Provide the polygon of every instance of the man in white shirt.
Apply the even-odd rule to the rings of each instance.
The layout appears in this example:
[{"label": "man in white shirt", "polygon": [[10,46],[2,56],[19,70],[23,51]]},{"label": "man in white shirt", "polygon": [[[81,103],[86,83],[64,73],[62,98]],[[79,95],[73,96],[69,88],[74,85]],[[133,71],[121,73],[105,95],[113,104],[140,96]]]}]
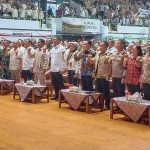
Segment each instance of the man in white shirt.
[{"label": "man in white shirt", "polygon": [[100,9],[100,15],[102,18],[103,20],[103,18],[105,14],[104,15],[106,5],[104,5],[104,2],[101,2]]},{"label": "man in white shirt", "polygon": [[65,5],[64,14],[66,16],[70,15],[70,11],[68,7],[66,6]]},{"label": "man in white shirt", "polygon": [[32,43],[33,42],[29,39],[26,39],[24,44],[25,48],[22,60],[22,79],[23,77],[25,82],[28,80],[33,80],[33,74],[31,73],[33,66],[34,58],[30,58],[28,55],[28,49],[30,51],[32,55],[34,54],[35,50],[31,47]]},{"label": "man in white shirt", "polygon": [[85,19],[86,15],[86,11],[85,7],[81,7],[80,5],[81,14],[80,12],[80,17],[84,17]]},{"label": "man in white shirt", "polygon": [[23,8],[23,5],[21,5],[19,9],[19,15],[21,19],[25,19],[26,9]]},{"label": "man in white shirt", "polygon": [[9,56],[10,56],[9,71],[10,69],[12,79],[16,81],[16,83],[18,83],[21,81],[19,80],[20,76],[21,65],[23,53],[22,52],[19,48],[19,44],[18,41],[15,41],[13,44],[13,48],[8,51],[8,48],[6,51],[6,55]]},{"label": "man in white shirt", "polygon": [[17,18],[18,16],[18,11],[15,5],[12,9],[12,18]]},{"label": "man in white shirt", "polygon": [[22,52],[23,54],[25,50],[26,49],[22,46],[23,44],[23,40],[20,39],[18,40],[19,48]]},{"label": "man in white shirt", "polygon": [[4,13],[7,7],[7,5],[6,0],[3,0],[2,4],[3,12]]},{"label": "man in white shirt", "polygon": [[28,6],[28,9],[26,11],[26,15],[28,19],[31,19],[32,15],[32,10],[30,6]]},{"label": "man in white shirt", "polygon": [[11,13],[12,9],[12,6],[10,2],[8,2],[7,5],[8,14],[11,16],[12,16],[12,11]]},{"label": "man in white shirt", "polygon": [[62,76],[64,69],[62,57],[62,53],[66,50],[65,49],[61,44],[61,38],[57,36],[55,36],[53,42],[54,46],[48,54],[48,57],[51,58],[51,68],[50,66],[51,70],[50,69],[51,73],[51,79],[54,87],[55,93],[55,97],[52,99],[57,100],[58,98],[58,94],[59,90],[63,89],[64,88],[63,79],[62,81]]},{"label": "man in white shirt", "polygon": [[34,8],[32,12],[32,19],[37,20],[38,18],[38,12],[37,8]]},{"label": "man in white shirt", "polygon": [[114,48],[115,41],[111,39],[109,40],[108,41],[108,46],[107,53],[112,54],[116,52],[117,51],[115,47]]}]

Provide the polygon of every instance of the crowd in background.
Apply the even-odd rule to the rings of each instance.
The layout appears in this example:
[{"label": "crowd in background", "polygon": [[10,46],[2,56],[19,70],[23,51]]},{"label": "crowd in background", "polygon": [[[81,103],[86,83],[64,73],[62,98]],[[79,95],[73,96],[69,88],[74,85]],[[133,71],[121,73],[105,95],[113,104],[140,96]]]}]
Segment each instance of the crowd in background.
[{"label": "crowd in background", "polygon": [[[140,16],[139,9],[139,8],[147,10],[150,10],[150,2],[147,0],[123,0],[125,1],[119,0],[83,0],[76,0],[76,1],[81,7],[81,12],[79,16],[79,17],[88,18],[98,18],[104,21],[104,25],[109,25],[110,23],[114,23],[127,26],[148,26],[148,21],[150,18],[150,14],[144,17],[142,16]],[[64,11],[64,15],[76,16],[77,12],[76,7],[74,8],[71,7],[70,9],[66,7]],[[66,10],[66,14],[65,12]]]},{"label": "crowd in background", "polygon": [[[141,1],[143,0],[123,0],[125,1],[117,0],[94,0],[96,1],[90,0],[73,0],[76,2],[80,5],[80,15],[77,11],[77,7],[71,7],[68,5],[59,5],[58,9],[56,11],[56,17],[67,16],[75,17],[90,18],[98,18],[103,21],[104,25],[117,24],[127,26],[148,26],[150,17],[150,14],[145,16],[140,16],[139,9],[139,8],[147,10],[150,10],[150,2],[147,0]],[[42,20],[46,17],[48,16],[55,17],[52,9],[53,8],[49,7],[44,14],[42,8],[38,8],[38,2],[34,0],[0,0],[0,17],[3,18],[23,19],[38,20]]]},{"label": "crowd in background", "polygon": [[63,16],[61,15],[67,16],[87,18],[98,18],[103,21],[104,25],[115,24],[119,24],[125,26],[148,26],[148,22],[150,18],[150,14],[143,17],[144,16],[140,16],[139,9],[139,8],[147,10],[150,10],[150,2],[147,0],[123,0],[125,1],[119,0],[94,0],[96,1],[90,0],[74,0],[80,5],[80,9],[81,11],[79,15],[76,7],[72,7],[64,6],[64,8],[60,7],[62,6],[60,5],[57,11],[57,16]]},{"label": "crowd in background", "polygon": [[[148,26],[148,22],[150,18],[150,15],[146,15],[145,17],[141,16],[140,17],[139,8],[147,10],[150,10],[150,2],[147,0],[141,1],[143,0],[123,0],[125,1],[117,0],[94,0],[96,1],[90,0],[73,0],[80,5],[80,14],[78,14],[77,9],[76,7],[71,7],[68,5],[59,5],[58,9],[56,11],[56,15],[57,17],[66,16],[78,17],[87,18],[98,18],[103,21],[104,25],[114,24],[118,24],[126,26]],[[41,8],[38,8],[37,4],[38,2],[34,0],[0,0],[0,16],[4,18],[29,19],[36,20],[40,19],[44,19],[44,17],[48,16],[54,17],[54,13],[52,9],[52,8],[49,7],[47,11],[46,9],[47,14],[44,15],[44,14]]]},{"label": "crowd in background", "polygon": [[55,36],[53,40],[49,38],[45,41],[44,39],[39,39],[36,43],[35,39],[18,40],[12,42],[3,38],[1,41],[0,60],[0,72],[1,78],[10,79],[14,79],[17,83],[20,81],[20,77],[24,78],[25,82],[28,80],[33,80],[37,83],[38,79],[42,85],[46,85],[46,75],[49,74],[51,75],[51,80],[53,84],[55,92],[54,100],[58,100],[58,94],[59,90],[64,88],[64,84],[62,78],[62,74],[67,73],[68,75],[68,80],[69,84],[73,84],[75,86],[79,86],[79,76],[81,77],[81,81],[82,89],[86,91],[94,91],[93,83],[96,82],[96,90],[101,93],[104,93],[105,103],[105,110],[109,110],[110,106],[110,89],[109,82],[111,78],[112,80],[113,97],[117,97],[124,96],[126,87],[128,91],[132,94],[143,91],[144,95],[144,99],[150,100],[150,95],[149,91],[150,87],[150,40],[144,43],[140,40],[131,43],[127,43],[122,39],[115,41],[112,39],[108,39],[108,41],[100,41],[81,39],[77,41],[67,41],[69,40],[62,41],[59,36]]},{"label": "crowd in background", "polygon": [[36,4],[35,5],[35,0],[0,0],[0,17],[3,18],[23,19],[23,20],[26,19],[38,20],[38,19],[42,20],[44,18],[44,14],[41,8],[38,8]]}]

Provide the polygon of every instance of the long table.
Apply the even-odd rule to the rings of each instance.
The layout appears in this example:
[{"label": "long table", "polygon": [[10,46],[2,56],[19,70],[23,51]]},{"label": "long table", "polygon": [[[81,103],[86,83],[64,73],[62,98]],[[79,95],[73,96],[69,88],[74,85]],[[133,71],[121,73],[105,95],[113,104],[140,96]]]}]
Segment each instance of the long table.
[{"label": "long table", "polygon": [[15,99],[15,96],[18,95],[19,95],[20,99],[20,101],[23,101],[21,102],[25,101],[25,100],[30,98],[32,101],[32,103],[36,103],[37,99],[42,99],[46,98],[48,103],[49,101],[49,88],[46,86],[38,85],[34,85],[30,86],[32,85],[23,84],[23,85],[19,83],[17,84],[15,84],[13,88],[13,99]]},{"label": "long table", "polygon": [[[89,108],[97,108],[99,107],[101,111],[103,111],[104,103],[104,99],[103,94],[99,93],[86,92],[82,91],[81,93],[77,93],[69,92],[69,89],[63,89],[65,90],[60,90],[59,93],[59,108],[61,108],[61,104],[64,103],[64,102],[69,104],[72,108],[72,109],[77,110],[78,110],[78,109],[81,105],[81,104],[85,103],[86,113],[89,113]],[[90,105],[90,99],[94,100],[93,101],[93,103],[92,101]],[[65,98],[65,102],[64,100]]]},{"label": "long table", "polygon": [[113,119],[113,115],[118,113],[117,112],[113,110],[114,106],[115,105],[120,108],[121,111],[118,111],[119,114],[120,112],[131,119],[134,122],[138,122],[145,116],[149,117],[148,118],[147,120],[149,121],[149,127],[150,125],[150,101],[146,100],[142,100],[142,102],[141,103],[129,101],[126,100],[126,97],[116,97],[118,98],[113,98],[111,99],[110,110],[110,119]]},{"label": "long table", "polygon": [[13,90],[12,91],[13,87],[13,86],[15,82],[14,80],[0,79],[0,94],[3,95],[6,93],[12,92]]}]

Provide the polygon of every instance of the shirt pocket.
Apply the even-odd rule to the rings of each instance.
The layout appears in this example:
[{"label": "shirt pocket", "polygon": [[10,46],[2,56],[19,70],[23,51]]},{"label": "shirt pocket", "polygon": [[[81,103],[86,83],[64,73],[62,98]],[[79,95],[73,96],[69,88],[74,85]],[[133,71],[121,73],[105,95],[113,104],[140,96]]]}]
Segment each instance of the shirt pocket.
[{"label": "shirt pocket", "polygon": [[60,53],[58,52],[56,52],[53,54],[54,58],[53,56],[53,61],[54,65],[58,66],[59,64],[60,66],[61,58]]},{"label": "shirt pocket", "polygon": [[123,62],[123,56],[117,56],[116,60],[118,65],[121,65]]}]

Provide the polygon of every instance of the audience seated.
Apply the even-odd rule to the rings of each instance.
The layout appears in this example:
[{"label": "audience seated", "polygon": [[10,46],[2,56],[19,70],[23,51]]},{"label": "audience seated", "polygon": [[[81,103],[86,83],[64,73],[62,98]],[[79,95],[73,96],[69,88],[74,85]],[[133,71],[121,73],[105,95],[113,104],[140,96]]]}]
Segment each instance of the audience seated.
[{"label": "audience seated", "polygon": [[[140,16],[139,9],[139,8],[147,10],[150,10],[150,2],[147,0],[123,0],[125,1],[119,0],[94,0],[96,1],[91,0],[87,0],[83,1],[79,0],[73,0],[80,5],[81,5],[81,13],[79,16],[79,17],[92,18],[98,18],[102,20],[103,20],[104,25],[115,24],[117,24],[127,26],[148,26],[148,21],[150,18],[150,14],[144,17],[142,16]],[[88,12],[88,15],[85,15],[85,12]],[[74,9],[73,7],[72,9]]]},{"label": "audience seated", "polygon": [[40,19],[38,20],[43,20],[44,17],[43,12],[41,8],[37,8],[36,3],[31,0],[1,0],[0,3],[0,17],[2,18],[19,19],[25,19],[36,20]]},{"label": "audience seated", "polygon": [[[73,0],[80,5],[80,7],[81,13],[79,14],[76,7],[69,7],[68,5],[60,6],[59,6],[57,11],[56,9],[56,16],[59,17],[64,16],[88,18],[98,18],[103,21],[103,24],[109,26],[110,24],[112,28],[116,29],[116,25],[131,26],[148,26],[149,24],[148,22],[150,18],[150,15],[140,16],[139,8],[147,10],[150,10],[150,2],[147,0],[123,0],[125,1],[119,0]],[[20,19],[39,20],[43,20],[44,18],[44,14],[41,8],[38,8],[36,4],[37,4],[38,0],[37,1],[29,0],[0,0],[0,17],[3,18]],[[47,15],[49,18],[49,16],[53,17],[54,13],[50,7],[49,7],[47,11]]]}]

